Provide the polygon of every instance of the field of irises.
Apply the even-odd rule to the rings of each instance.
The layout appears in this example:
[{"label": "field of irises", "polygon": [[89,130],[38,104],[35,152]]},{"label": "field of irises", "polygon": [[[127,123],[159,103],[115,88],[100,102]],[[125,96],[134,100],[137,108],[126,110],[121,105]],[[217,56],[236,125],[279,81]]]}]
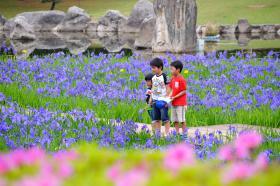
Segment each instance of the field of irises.
[{"label": "field of irises", "polygon": [[[137,122],[150,123],[148,114],[144,111],[146,86],[143,75],[150,72],[149,60],[136,56],[127,57],[122,54],[113,55],[109,54],[87,55],[72,56],[64,53],[56,53],[48,56],[35,56],[26,60],[13,60],[3,56],[0,65],[1,71],[0,78],[0,91],[23,107],[30,106],[36,108],[45,107],[54,110],[68,111],[78,108],[82,110],[92,109],[99,118],[119,119],[124,120],[130,119]],[[187,91],[189,107],[187,114],[187,122],[189,126],[198,126],[218,124],[239,123],[259,125],[273,127],[279,127],[280,105],[280,71],[279,54],[271,52],[265,57],[259,59],[254,55],[238,53],[234,56],[228,57],[226,53],[212,53],[205,56],[199,55],[180,55],[177,59],[181,60],[184,65],[183,74],[187,77],[188,87]],[[169,62],[177,58],[170,54],[164,60],[166,73],[169,72]]]},{"label": "field of irises", "polygon": [[278,185],[276,174],[279,169],[280,147],[280,133],[272,128],[280,128],[280,59],[278,53],[270,52],[264,57],[260,58],[254,54],[244,54],[239,52],[232,56],[222,53],[210,53],[206,55],[180,55],[166,54],[164,58],[164,72],[169,73],[169,63],[177,58],[184,63],[183,73],[188,83],[187,93],[188,97],[187,126],[199,126],[240,123],[266,127],[259,132],[239,131],[231,125],[225,134],[220,131],[202,135],[198,129],[193,137],[186,131],[180,136],[174,131],[165,137],[158,133],[152,134],[146,126],[140,128],[136,122],[151,123],[146,110],[145,97],[146,88],[144,75],[150,72],[149,60],[138,55],[126,56],[122,53],[118,54],[102,54],[72,55],[61,52],[43,56],[33,56],[26,59],[17,59],[11,55],[11,48],[2,45],[0,52],[0,116],[1,120],[0,129],[0,185],[41,185],[51,179],[50,185],[88,185],[93,182],[102,185],[132,186],[137,185],[162,185],[174,183],[184,186],[187,181],[195,185],[207,184],[212,185],[259,185]]}]

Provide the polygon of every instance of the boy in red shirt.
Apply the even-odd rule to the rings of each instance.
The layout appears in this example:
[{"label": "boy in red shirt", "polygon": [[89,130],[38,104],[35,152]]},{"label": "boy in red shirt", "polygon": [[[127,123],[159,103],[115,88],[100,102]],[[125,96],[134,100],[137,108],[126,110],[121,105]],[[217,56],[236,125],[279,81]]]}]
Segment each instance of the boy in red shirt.
[{"label": "boy in red shirt", "polygon": [[186,122],[185,115],[187,103],[187,97],[186,92],[187,88],[187,84],[185,79],[181,74],[182,68],[183,70],[183,65],[181,61],[175,61],[171,63],[170,68],[172,76],[171,83],[170,81],[169,87],[171,90],[170,97],[172,102],[171,113],[171,122],[174,122],[177,134],[179,134],[179,122],[182,126],[183,133],[186,129]]}]

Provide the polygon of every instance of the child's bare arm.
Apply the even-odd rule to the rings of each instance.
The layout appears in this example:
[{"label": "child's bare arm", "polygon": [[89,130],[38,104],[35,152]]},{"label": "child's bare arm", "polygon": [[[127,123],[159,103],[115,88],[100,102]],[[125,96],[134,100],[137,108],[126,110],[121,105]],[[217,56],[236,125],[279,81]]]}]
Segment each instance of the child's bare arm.
[{"label": "child's bare arm", "polygon": [[167,92],[166,96],[169,97],[172,95],[172,90],[169,85],[166,85],[166,90],[167,90],[166,94]]},{"label": "child's bare arm", "polygon": [[182,91],[176,95],[177,96],[172,97],[172,101],[173,100],[182,96],[186,94],[186,90],[184,90]]}]

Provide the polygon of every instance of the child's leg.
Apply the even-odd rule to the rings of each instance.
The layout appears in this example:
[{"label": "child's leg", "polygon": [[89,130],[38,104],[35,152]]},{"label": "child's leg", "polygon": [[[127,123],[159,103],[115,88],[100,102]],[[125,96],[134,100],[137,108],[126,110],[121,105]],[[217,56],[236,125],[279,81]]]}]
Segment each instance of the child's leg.
[{"label": "child's leg", "polygon": [[168,135],[170,130],[170,122],[168,114],[168,107],[165,107],[160,110],[161,112],[161,119],[164,124],[165,128],[165,134]]},{"label": "child's leg", "polygon": [[183,122],[181,123],[183,132],[186,131],[186,122]]},{"label": "child's leg", "polygon": [[179,122],[178,117],[178,107],[176,106],[172,106],[171,113],[171,120],[174,124],[175,125],[176,133],[179,134],[179,124],[178,120]]},{"label": "child's leg", "polygon": [[186,130],[186,107],[184,106],[180,109],[181,111],[180,115],[181,113],[181,124],[183,132],[183,134]]},{"label": "child's leg", "polygon": [[161,131],[161,127],[162,125],[161,121],[158,121],[158,123],[157,127],[158,131],[162,132]]},{"label": "child's leg", "polygon": [[157,131],[161,132],[161,121],[160,123],[161,118],[161,114],[160,109],[158,109],[155,105],[154,103],[153,106],[153,116],[154,122],[153,127],[154,125],[154,129],[157,133]]},{"label": "child's leg", "polygon": [[179,122],[174,122],[175,127],[177,135],[178,133],[179,135]]},{"label": "child's leg", "polygon": [[170,121],[166,121],[165,124],[165,134],[168,135],[170,131]]},{"label": "child's leg", "polygon": [[148,110],[148,113],[151,119],[152,123],[151,122],[152,127],[152,131],[155,132],[156,128],[156,121],[154,119],[154,115],[153,108],[152,110]]}]

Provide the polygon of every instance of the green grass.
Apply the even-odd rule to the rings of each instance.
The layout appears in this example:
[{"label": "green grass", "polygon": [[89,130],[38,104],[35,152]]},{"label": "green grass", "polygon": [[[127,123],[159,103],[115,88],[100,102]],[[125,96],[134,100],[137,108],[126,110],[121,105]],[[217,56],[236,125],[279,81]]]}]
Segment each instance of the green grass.
[{"label": "green grass", "polygon": [[[280,6],[280,1],[278,0],[208,0],[197,0],[198,8],[198,24],[204,24],[210,21],[215,23],[222,24],[232,24],[236,23],[239,18],[247,18],[250,23],[268,23],[275,24],[280,23],[280,16],[279,12]],[[125,15],[129,15],[133,6],[138,0],[62,0],[62,2],[57,5],[56,9],[62,10],[64,11],[68,9],[68,7],[75,5],[85,9],[95,20],[105,14],[108,9],[114,9],[119,10]],[[10,18],[21,12],[30,11],[41,10],[45,10],[49,9],[50,5],[49,3],[41,4],[39,0],[10,0],[6,1],[2,0],[0,3],[0,13],[9,18]]]},{"label": "green grass", "polygon": [[[46,107],[49,109],[54,110],[68,111],[77,108],[81,109],[84,111],[88,109],[94,110],[98,117],[102,118],[127,120],[131,119],[137,122],[149,123],[151,122],[147,113],[139,114],[139,111],[145,107],[145,103],[134,100],[132,102],[116,100],[116,104],[112,101],[102,101],[94,105],[92,100],[81,96],[67,96],[63,94],[57,97],[48,97],[37,94],[37,88],[46,86],[44,84],[36,82],[31,82],[32,89],[21,87],[18,83],[8,84],[0,84],[0,91],[23,107],[27,107],[30,106],[35,108]],[[240,109],[233,113],[229,110],[225,112],[221,107],[207,108],[201,106],[198,111],[196,107],[189,107],[186,117],[188,126],[204,126],[218,124],[226,124],[237,123],[257,125],[276,128],[280,127],[279,115],[280,117],[280,109],[272,111],[269,106],[264,106],[250,110]],[[198,71],[189,73],[194,73],[197,80],[201,76],[208,77],[211,75],[209,69],[205,66],[193,63]],[[72,59],[73,62],[69,62],[68,67],[73,68],[77,67],[82,69],[85,64],[90,63],[88,57],[85,57],[83,62],[79,63],[75,63],[75,58]],[[41,68],[48,68],[53,69],[63,64],[59,61],[63,59],[58,59],[52,64],[46,64],[46,66]],[[93,78],[93,83],[102,83],[106,84],[105,74],[101,72],[95,75],[101,78],[96,82]],[[128,78],[130,74],[124,73],[120,73],[119,69],[115,69],[109,73],[118,74],[117,78],[123,77],[124,78]],[[225,74],[233,68],[236,68],[232,65],[225,63],[227,67],[225,71],[221,72],[217,72],[217,75]],[[255,86],[258,82],[253,78],[248,77],[243,81]],[[206,87],[206,89],[198,93],[200,97],[204,97],[207,91],[212,92],[211,87]],[[138,88],[139,82],[135,83],[131,82],[126,85],[131,88]],[[266,88],[271,88],[274,90],[278,88],[267,83]],[[242,90],[235,86],[237,92],[242,91],[247,94],[246,90]],[[119,62],[128,60],[126,57],[118,60]],[[257,65],[259,61],[251,61],[252,64]],[[111,60],[112,63],[118,62],[113,57]],[[265,78],[259,76],[259,80]],[[229,86],[228,91],[233,87]],[[218,64],[215,68],[219,68]],[[141,81],[141,76],[138,81]]]},{"label": "green grass", "polygon": [[[26,88],[20,88],[15,84],[5,85],[0,83],[0,91],[24,108],[30,107],[37,108],[45,107],[52,110],[68,111],[79,108],[84,111],[88,109],[93,110],[99,118],[117,119],[126,120],[131,119],[137,122],[150,123],[151,121],[146,111],[140,116],[138,111],[145,107],[145,103],[139,103],[138,101],[128,102],[124,101],[119,103],[119,100],[112,110],[105,102],[100,102],[95,105],[94,106],[91,100],[84,97],[72,97],[60,96],[55,98],[38,95],[35,90],[31,90]],[[188,126],[206,126],[218,124],[231,124],[237,123],[254,125],[265,126],[271,128],[278,128],[280,124],[279,118],[280,114],[280,109],[273,112],[271,110],[268,106],[263,106],[249,112],[243,109],[238,110],[235,114],[224,113],[221,108],[201,108],[198,110],[189,106],[186,116]]]}]

